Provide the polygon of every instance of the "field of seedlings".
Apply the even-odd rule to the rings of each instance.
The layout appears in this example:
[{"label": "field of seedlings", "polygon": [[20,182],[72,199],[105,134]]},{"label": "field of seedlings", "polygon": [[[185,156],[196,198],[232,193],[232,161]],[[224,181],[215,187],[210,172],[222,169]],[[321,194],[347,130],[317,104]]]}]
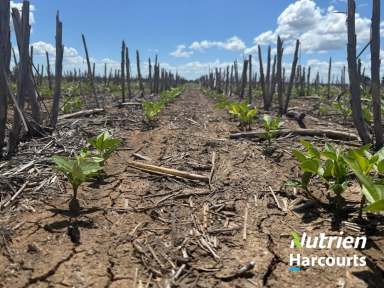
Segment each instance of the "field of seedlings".
[{"label": "field of seedlings", "polygon": [[370,52],[371,66],[368,78],[359,58],[361,54],[356,44],[355,18],[356,2],[347,0],[348,62],[337,81],[332,78],[333,62],[330,57],[327,79],[320,79],[319,73],[299,63],[301,41],[297,40],[289,72],[283,65],[284,41],[277,36],[276,49],[259,45],[257,55],[249,55],[225,68],[213,67],[197,80],[189,81],[176,71],[168,71],[162,67],[161,56],[149,60],[145,68],[141,66],[140,51],[131,51],[124,40],[116,48],[121,56],[120,70],[112,70],[105,64],[104,73],[96,73],[85,34],[80,35],[87,69],[63,70],[63,24],[58,12],[56,16],[56,63],[51,63],[47,53],[45,65],[35,65],[30,38],[30,2],[24,1],[21,9],[11,8],[9,0],[0,0],[0,287],[160,287],[341,287],[384,287],[384,134],[382,116],[384,112],[382,86],[380,75],[380,0],[373,0],[371,39],[364,49]]}]

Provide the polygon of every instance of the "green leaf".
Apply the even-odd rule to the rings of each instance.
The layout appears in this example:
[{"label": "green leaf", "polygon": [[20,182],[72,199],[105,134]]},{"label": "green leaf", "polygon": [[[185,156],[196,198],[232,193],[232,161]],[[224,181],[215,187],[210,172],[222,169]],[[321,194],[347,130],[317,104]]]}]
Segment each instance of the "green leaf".
[{"label": "green leaf", "polygon": [[378,172],[380,173],[384,173],[384,160],[380,160],[382,161],[378,162],[377,167]]},{"label": "green leaf", "polygon": [[65,173],[72,171],[74,164],[75,161],[68,158],[63,157],[59,156],[53,156],[52,158],[58,169]]},{"label": "green leaf", "polygon": [[320,152],[309,142],[304,140],[300,140],[301,144],[307,149],[308,155],[312,158],[320,158]]},{"label": "green leaf", "polygon": [[317,174],[319,171],[320,165],[320,161],[315,159],[307,159],[307,160],[301,163],[300,165],[301,169],[305,172],[314,173],[312,174]]},{"label": "green leaf", "polygon": [[295,158],[300,162],[303,162],[307,160],[307,157],[301,152],[295,149],[291,151],[293,152],[292,153]]},{"label": "green leaf", "polygon": [[351,169],[359,180],[363,188],[362,190],[369,202],[374,202],[378,201],[382,199],[383,192],[382,187],[378,186],[380,185],[375,185],[373,181],[369,177],[364,175],[361,171],[356,163],[352,160],[348,158],[345,158],[346,162],[347,162]]},{"label": "green leaf", "polygon": [[373,203],[364,208],[364,211],[369,212],[384,212],[384,199],[382,200],[380,200]]}]

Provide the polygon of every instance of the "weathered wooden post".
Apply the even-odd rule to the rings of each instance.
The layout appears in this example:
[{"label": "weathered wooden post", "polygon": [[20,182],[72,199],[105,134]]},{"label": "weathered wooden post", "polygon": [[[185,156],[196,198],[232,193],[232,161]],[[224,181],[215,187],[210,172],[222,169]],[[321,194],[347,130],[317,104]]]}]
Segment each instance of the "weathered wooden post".
[{"label": "weathered wooden post", "polygon": [[2,149],[5,143],[5,137],[7,117],[8,100],[8,96],[6,92],[6,81],[8,80],[3,77],[9,77],[10,72],[9,67],[10,67],[11,55],[10,28],[10,0],[0,0],[0,158],[2,155]]},{"label": "weathered wooden post", "polygon": [[88,71],[88,77],[91,83],[92,91],[93,91],[93,95],[95,99],[96,106],[99,107],[99,103],[96,91],[96,89],[94,81],[93,74],[90,61],[89,56],[88,50],[84,34],[82,34],[82,39],[85,52],[86,56],[87,65]]},{"label": "weathered wooden post", "polygon": [[55,85],[54,92],[52,109],[51,116],[51,123],[52,127],[56,127],[59,110],[59,106],[61,95],[61,86],[62,72],[62,68],[64,48],[62,41],[62,23],[59,17],[59,12],[57,12],[56,19],[56,45],[55,80]]},{"label": "weathered wooden post", "polygon": [[286,114],[288,110],[289,103],[292,92],[293,87],[295,78],[295,74],[297,66],[298,58],[298,54],[299,50],[300,42],[301,41],[297,40],[295,49],[291,72],[290,79],[288,86],[288,89],[285,101],[284,111],[280,114]]},{"label": "weathered wooden post", "polygon": [[121,78],[122,96],[122,103],[126,102],[125,101],[125,79],[125,60],[126,46],[125,41],[122,41],[121,58]]},{"label": "weathered wooden post", "polygon": [[383,129],[381,121],[381,110],[380,77],[380,7],[380,0],[373,0],[372,10],[371,29],[371,43],[370,47],[371,53],[371,84],[372,102],[373,112],[374,128],[375,136],[376,144],[375,142],[376,149],[380,149],[384,144],[384,140]]},{"label": "weathered wooden post", "polygon": [[367,129],[366,124],[363,118],[361,100],[360,81],[360,77],[358,71],[356,56],[356,43],[355,20],[355,13],[356,5],[354,0],[348,0],[347,23],[348,38],[347,51],[348,65],[349,77],[351,96],[351,101],[352,115],[354,122],[356,128],[360,137],[364,144],[367,144],[371,142],[370,136]]}]

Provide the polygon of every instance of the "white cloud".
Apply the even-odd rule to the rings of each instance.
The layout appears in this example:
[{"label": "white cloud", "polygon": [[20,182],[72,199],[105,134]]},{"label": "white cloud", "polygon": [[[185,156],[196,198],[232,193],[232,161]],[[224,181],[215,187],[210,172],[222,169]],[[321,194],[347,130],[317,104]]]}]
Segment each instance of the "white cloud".
[{"label": "white cloud", "polygon": [[186,46],[184,45],[178,45],[176,50],[170,53],[171,56],[178,58],[187,58],[191,57],[194,53],[193,51],[189,51],[185,50],[186,48]]},{"label": "white cloud", "polygon": [[225,41],[209,41],[211,40],[196,41],[194,42],[188,47],[193,50],[197,50],[201,51],[212,48],[218,48],[227,50],[232,51],[240,51],[245,49],[246,47],[245,43],[238,37],[237,36],[233,36]]},{"label": "white cloud", "polygon": [[[246,53],[253,53],[257,50],[257,45],[261,45],[274,44],[278,34],[285,42],[286,46],[285,53],[287,54],[292,53],[295,40],[301,39],[301,50],[304,52],[323,52],[333,50],[342,49],[346,48],[347,36],[346,17],[345,13],[338,13],[333,6],[329,6],[326,10],[321,9],[313,0],[298,0],[287,7],[280,15],[277,20],[277,28],[273,31],[266,31],[257,36],[254,40],[254,46],[247,49]],[[361,17],[359,14],[356,14],[356,31],[358,43],[363,45],[369,41],[370,33],[370,19]]]},{"label": "white cloud", "polygon": [[33,46],[34,55],[44,56],[47,51],[50,57],[54,57],[56,49],[55,48],[52,44],[41,41],[39,41],[31,44],[31,46]]}]

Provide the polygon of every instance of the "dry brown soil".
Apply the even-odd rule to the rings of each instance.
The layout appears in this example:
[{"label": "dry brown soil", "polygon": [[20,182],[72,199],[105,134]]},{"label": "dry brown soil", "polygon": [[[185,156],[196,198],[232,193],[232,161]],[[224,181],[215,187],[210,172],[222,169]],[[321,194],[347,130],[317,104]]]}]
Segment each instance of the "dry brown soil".
[{"label": "dry brown soil", "polygon": [[[316,235],[323,232],[329,235],[339,235],[339,231],[355,236],[361,234],[342,225],[336,230],[332,226],[332,214],[322,207],[312,206],[302,211],[285,210],[293,200],[304,195],[295,189],[283,186],[287,180],[297,178],[299,174],[297,164],[290,152],[293,147],[298,147],[298,138],[286,138],[273,142],[276,150],[272,156],[264,156],[265,144],[246,140],[229,140],[230,132],[238,132],[238,127],[225,112],[214,109],[214,103],[196,89],[189,88],[162,112],[158,125],[153,130],[130,126],[129,119],[121,120],[117,136],[124,139],[124,146],[107,162],[105,178],[83,186],[79,194],[83,209],[79,215],[71,215],[67,210],[71,190],[63,181],[60,190],[55,184],[51,193],[29,203],[29,209],[21,209],[16,202],[11,209],[1,212],[1,225],[13,231],[1,249],[0,260],[0,287],[158,287],[239,287],[384,287],[383,232],[371,231],[367,248],[363,250],[301,250],[302,255],[337,256],[368,256],[368,266],[360,268],[314,267],[298,272],[289,271],[288,255],[298,251],[290,249],[290,233],[294,230]],[[151,161],[140,161],[203,175],[211,174],[213,153],[215,155],[214,173],[211,184],[150,174],[127,167],[126,162],[134,159],[133,152],[149,157]],[[74,244],[68,235],[70,229],[80,231],[80,244]],[[307,124],[311,127],[325,127],[328,122],[309,118]],[[252,261],[256,265],[244,273],[236,273]],[[356,191],[350,190],[351,203],[357,205]],[[122,113],[122,109],[111,110],[109,114],[118,118]],[[271,189],[275,192],[282,210],[277,207]],[[296,123],[285,121],[285,127],[296,127]],[[27,201],[28,192],[21,196],[20,202]]]}]

